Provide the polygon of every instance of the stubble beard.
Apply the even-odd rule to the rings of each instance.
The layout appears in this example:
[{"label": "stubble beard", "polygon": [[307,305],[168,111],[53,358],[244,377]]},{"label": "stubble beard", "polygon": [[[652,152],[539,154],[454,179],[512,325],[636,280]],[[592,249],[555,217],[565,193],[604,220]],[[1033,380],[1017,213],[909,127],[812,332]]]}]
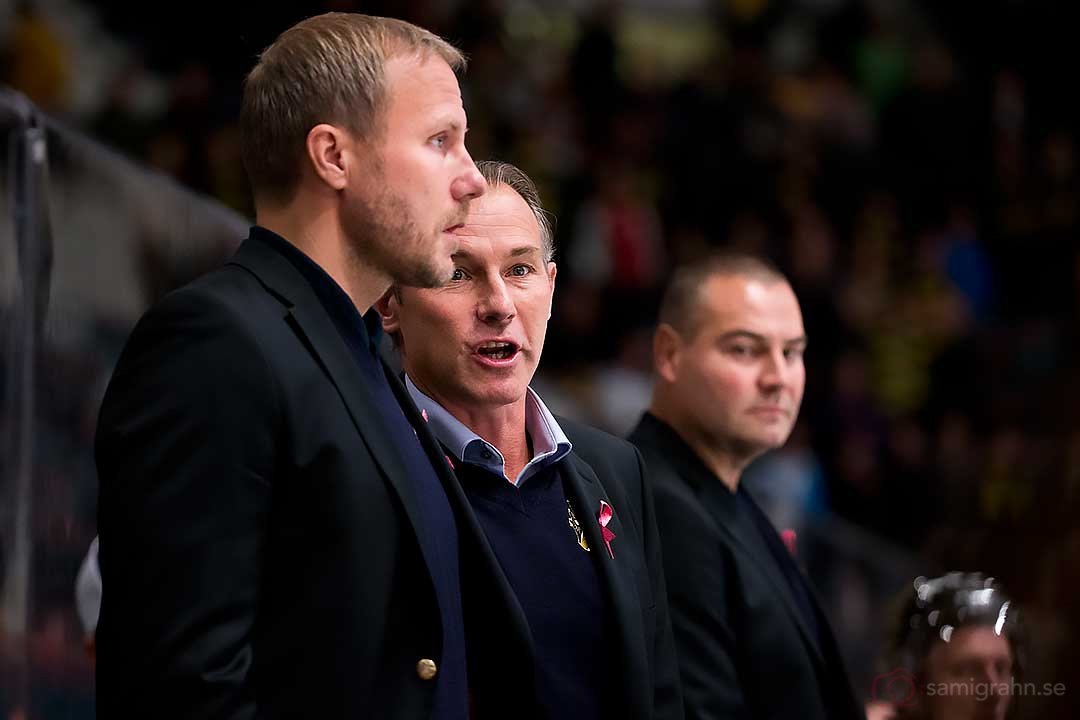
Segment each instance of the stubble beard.
[{"label": "stubble beard", "polygon": [[[344,229],[355,263],[375,268],[387,276],[393,284],[421,288],[434,288],[443,286],[450,279],[453,269],[449,257],[457,248],[447,248],[445,260],[434,252],[432,248],[441,246],[441,228],[423,233],[411,216],[407,204],[400,198],[384,188],[373,198],[353,197],[348,201],[343,216]],[[450,219],[444,227],[449,227],[455,223]]]},{"label": "stubble beard", "polygon": [[726,455],[748,464],[767,452],[782,448],[787,442],[793,429],[794,421],[790,422],[785,430],[777,437],[767,429],[755,422],[730,418],[725,421],[719,421],[710,417],[701,426],[706,435],[710,437],[712,446]]}]

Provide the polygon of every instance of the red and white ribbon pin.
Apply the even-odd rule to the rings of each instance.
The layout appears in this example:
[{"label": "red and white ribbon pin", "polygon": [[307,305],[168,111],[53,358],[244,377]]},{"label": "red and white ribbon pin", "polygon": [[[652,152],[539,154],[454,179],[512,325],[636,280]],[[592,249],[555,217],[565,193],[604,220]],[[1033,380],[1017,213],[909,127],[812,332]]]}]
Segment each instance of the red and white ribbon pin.
[{"label": "red and white ribbon pin", "polygon": [[601,529],[602,537],[607,547],[610,557],[614,559],[613,551],[611,545],[611,541],[615,538],[615,534],[607,526],[612,519],[613,513],[611,506],[605,501],[601,499],[600,504],[600,511],[598,515],[598,519]]}]

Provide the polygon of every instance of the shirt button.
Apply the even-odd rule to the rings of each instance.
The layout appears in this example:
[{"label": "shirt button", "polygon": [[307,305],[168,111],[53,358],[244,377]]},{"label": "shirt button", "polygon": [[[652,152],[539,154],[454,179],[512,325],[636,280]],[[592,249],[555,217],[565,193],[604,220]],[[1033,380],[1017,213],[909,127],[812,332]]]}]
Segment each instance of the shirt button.
[{"label": "shirt button", "polygon": [[419,661],[416,666],[416,670],[418,675],[421,679],[426,681],[434,678],[437,672],[437,668],[435,662],[430,659],[424,658]]}]

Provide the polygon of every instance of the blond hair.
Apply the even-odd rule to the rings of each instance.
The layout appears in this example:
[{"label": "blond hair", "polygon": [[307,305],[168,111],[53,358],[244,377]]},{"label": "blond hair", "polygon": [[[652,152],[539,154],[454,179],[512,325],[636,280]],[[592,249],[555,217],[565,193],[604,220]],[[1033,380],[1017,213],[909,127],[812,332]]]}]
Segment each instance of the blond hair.
[{"label": "blond hair", "polygon": [[342,127],[358,138],[377,137],[386,103],[385,63],[391,58],[412,54],[424,61],[434,52],[456,72],[465,69],[465,58],[457,48],[427,30],[400,20],[352,13],[332,12],[309,18],[284,31],[262,54],[245,81],[240,118],[242,158],[257,200],[264,197],[279,202],[287,200],[295,190],[308,132],[317,124],[326,123]]}]

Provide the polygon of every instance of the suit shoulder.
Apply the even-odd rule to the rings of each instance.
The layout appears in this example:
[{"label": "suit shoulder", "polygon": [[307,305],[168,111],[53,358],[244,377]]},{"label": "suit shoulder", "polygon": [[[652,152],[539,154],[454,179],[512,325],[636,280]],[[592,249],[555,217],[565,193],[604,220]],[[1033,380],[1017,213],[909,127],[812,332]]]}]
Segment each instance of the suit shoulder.
[{"label": "suit shoulder", "polygon": [[715,523],[698,494],[688,481],[683,477],[675,464],[671,462],[670,456],[653,445],[642,444],[636,445],[641,455],[649,476],[658,516],[663,520],[662,525],[685,528],[687,522],[700,526],[713,526]]},{"label": "suit shoulder", "polygon": [[229,338],[251,349],[261,346],[258,339],[266,328],[280,321],[283,306],[250,271],[235,265],[224,265],[205,274],[187,284],[168,293],[146,311],[133,328],[125,349],[169,342],[172,337],[212,343]]},{"label": "suit shoulder", "polygon": [[595,427],[557,415],[555,419],[574,447],[574,452],[581,456],[588,461],[590,457],[602,456],[610,460],[617,459],[636,463],[636,451],[633,445],[623,439]]},{"label": "suit shoulder", "polygon": [[280,305],[280,302],[252,272],[239,265],[228,263],[212,270],[167,294],[151,308],[150,313],[166,311],[189,305],[209,309],[216,306],[221,309],[229,309],[245,317],[254,309],[269,303]]},{"label": "suit shoulder", "polygon": [[273,353],[266,351],[264,330],[270,319],[281,315],[265,310],[266,294],[250,274],[234,266],[226,266],[214,270],[166,295],[139,319],[128,338],[118,360],[106,396],[106,400],[121,387],[141,388],[146,391],[145,384],[159,382],[175,389],[197,383],[223,385],[252,382],[252,375],[266,379]]},{"label": "suit shoulder", "polygon": [[554,416],[559,425],[575,447],[579,444],[616,449],[625,452],[633,452],[633,446],[625,440],[602,430],[597,427],[559,416]]},{"label": "suit shoulder", "polygon": [[691,498],[694,494],[688,483],[681,475],[675,464],[671,462],[670,456],[656,446],[634,442],[633,444],[640,453],[649,473],[655,491],[663,488],[664,494],[671,494],[681,497]]}]

